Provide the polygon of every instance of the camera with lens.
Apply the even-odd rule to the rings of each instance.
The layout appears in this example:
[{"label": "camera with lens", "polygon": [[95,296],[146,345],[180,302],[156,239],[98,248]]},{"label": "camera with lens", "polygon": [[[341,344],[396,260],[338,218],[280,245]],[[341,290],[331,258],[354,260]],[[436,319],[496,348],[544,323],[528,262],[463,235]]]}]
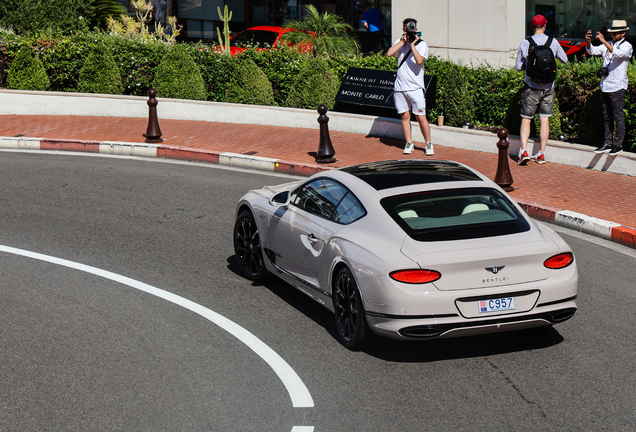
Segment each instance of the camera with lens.
[{"label": "camera with lens", "polygon": [[412,21],[410,21],[406,23],[406,31],[409,42],[414,42],[416,38],[416,35],[421,36],[421,32],[416,32],[417,26],[416,28],[416,23]]},{"label": "camera with lens", "polygon": [[602,67],[597,71],[597,75],[600,79],[601,78],[608,76],[609,72],[608,68],[606,67]]}]

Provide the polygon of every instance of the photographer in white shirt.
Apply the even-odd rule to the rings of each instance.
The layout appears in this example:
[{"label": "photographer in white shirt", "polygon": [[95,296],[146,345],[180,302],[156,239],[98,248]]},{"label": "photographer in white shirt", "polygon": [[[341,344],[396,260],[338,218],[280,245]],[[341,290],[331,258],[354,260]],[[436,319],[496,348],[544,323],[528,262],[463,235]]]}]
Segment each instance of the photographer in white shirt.
[{"label": "photographer in white shirt", "polygon": [[[599,30],[594,37],[591,30],[586,33],[587,51],[588,55],[598,55],[603,57],[603,66],[597,73],[601,78],[600,86],[601,94],[601,104],[604,122],[604,143],[593,152],[597,153],[609,152],[609,155],[613,156],[621,152],[625,133],[625,122],[623,110],[625,95],[628,86],[627,67],[633,51],[632,45],[624,39],[628,29],[625,20],[614,20],[611,27],[608,31],[612,38],[608,42]],[[600,46],[593,46],[591,42],[593,38],[601,42]],[[613,136],[614,122],[616,122],[616,132]]]}]

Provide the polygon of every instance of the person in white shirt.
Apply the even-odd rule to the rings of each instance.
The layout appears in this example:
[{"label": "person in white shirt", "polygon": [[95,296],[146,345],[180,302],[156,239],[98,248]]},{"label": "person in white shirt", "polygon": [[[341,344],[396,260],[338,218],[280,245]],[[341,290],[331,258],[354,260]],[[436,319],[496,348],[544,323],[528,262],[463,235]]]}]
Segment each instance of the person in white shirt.
[{"label": "person in white shirt", "polygon": [[[394,101],[396,109],[401,118],[402,129],[406,140],[406,144],[403,153],[408,154],[412,152],[414,147],[412,140],[411,125],[411,110],[415,116],[426,142],[425,155],[434,155],[434,150],[431,141],[430,127],[426,115],[426,103],[424,93],[424,61],[428,59],[429,52],[428,46],[417,34],[417,20],[410,18],[403,20],[403,36],[394,42],[387,52],[388,57],[398,56],[398,68],[394,85]],[[413,40],[409,40],[409,33],[414,34]]]},{"label": "person in white shirt", "polygon": [[[524,86],[522,92],[520,139],[521,145],[518,164],[525,165],[532,159],[541,165],[546,162],[544,153],[546,149],[549,136],[549,118],[553,115],[554,97],[554,82],[535,82],[528,74],[527,67],[530,45],[530,41],[526,39],[520,43],[515,65],[517,71],[524,70]],[[531,37],[538,46],[546,44],[549,38],[545,33],[547,28],[548,20],[542,15],[536,15],[530,22],[535,34]],[[531,158],[528,153],[527,145],[531,129],[531,122],[537,112],[539,113],[540,127],[540,150]],[[549,46],[552,51],[554,58],[564,64],[568,61],[567,56],[558,41],[554,37]]]},{"label": "person in white shirt", "polygon": [[[625,122],[623,110],[625,95],[628,85],[628,78],[627,73],[628,63],[632,55],[633,49],[631,44],[625,40],[626,32],[629,28],[625,20],[614,20],[611,28],[607,30],[611,36],[611,40],[607,41],[599,30],[594,38],[591,29],[586,33],[587,49],[588,54],[602,56],[603,62],[602,69],[598,71],[601,78],[600,84],[602,113],[604,121],[604,143],[593,152],[597,153],[609,152],[609,155],[613,156],[621,152],[625,133]],[[600,46],[593,46],[591,42],[593,38],[601,42]],[[616,123],[616,131],[613,136],[614,122]]]}]

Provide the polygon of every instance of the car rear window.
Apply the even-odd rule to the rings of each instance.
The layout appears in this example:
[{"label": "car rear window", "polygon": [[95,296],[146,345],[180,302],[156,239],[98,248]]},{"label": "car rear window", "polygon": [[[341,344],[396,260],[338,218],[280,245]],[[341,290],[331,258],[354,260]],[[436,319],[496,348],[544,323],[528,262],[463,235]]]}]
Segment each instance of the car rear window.
[{"label": "car rear window", "polygon": [[499,191],[489,188],[466,188],[426,192],[388,197],[381,200],[382,206],[409,236],[418,241],[446,241],[500,236],[528,231],[530,226],[512,203]]}]

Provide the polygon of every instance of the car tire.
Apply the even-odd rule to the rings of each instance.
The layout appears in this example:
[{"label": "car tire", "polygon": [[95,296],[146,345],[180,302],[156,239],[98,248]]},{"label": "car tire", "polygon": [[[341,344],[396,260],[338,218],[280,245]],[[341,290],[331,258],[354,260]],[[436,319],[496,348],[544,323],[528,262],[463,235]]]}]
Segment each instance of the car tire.
[{"label": "car tire", "polygon": [[340,342],[347,348],[354,351],[364,348],[368,340],[369,331],[364,312],[361,296],[354,278],[349,268],[343,267],[338,272],[333,284],[333,303],[335,316],[336,328]]},{"label": "car tire", "polygon": [[252,281],[259,281],[266,277],[268,272],[265,265],[258,227],[251,212],[245,210],[240,213],[237,218],[234,227],[233,239],[235,254],[237,258],[240,269],[243,276]]}]

